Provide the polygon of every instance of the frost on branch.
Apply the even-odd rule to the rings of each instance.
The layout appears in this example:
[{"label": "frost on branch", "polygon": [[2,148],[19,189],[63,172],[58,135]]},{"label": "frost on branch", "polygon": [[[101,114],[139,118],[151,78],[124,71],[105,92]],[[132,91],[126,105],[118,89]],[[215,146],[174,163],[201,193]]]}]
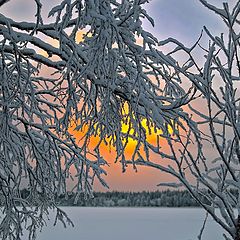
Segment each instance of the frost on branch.
[{"label": "frost on branch", "polygon": [[[99,0],[78,1],[64,0],[49,12],[50,23],[46,24],[41,16],[42,6],[40,0],[36,0],[36,22],[17,22],[0,13],[0,67],[1,71],[0,94],[0,172],[1,202],[3,206],[3,218],[0,227],[0,236],[4,239],[20,239],[24,226],[29,232],[29,238],[34,239],[38,228],[44,225],[44,216],[49,214],[47,209],[56,207],[55,196],[67,192],[67,182],[73,179],[74,185],[73,189],[78,193],[83,192],[90,195],[94,178],[98,178],[103,185],[107,186],[101,175],[106,174],[102,166],[106,163],[99,149],[100,144],[108,138],[117,151],[117,157],[125,171],[126,163],[125,149],[128,137],[137,141],[131,162],[148,157],[148,150],[155,150],[162,156],[168,156],[146,140],[146,129],[142,121],[147,119],[148,131],[161,129],[161,135],[170,141],[169,125],[176,136],[185,129],[184,122],[194,131],[196,126],[181,108],[191,100],[194,94],[194,90],[185,91],[181,86],[181,78],[171,65],[178,64],[170,57],[157,50],[157,39],[150,33],[142,29],[142,19],[145,18],[153,24],[153,20],[141,6],[147,1],[137,0],[133,1]],[[67,130],[73,124],[77,124],[76,129],[88,128],[83,144],[79,145]],[[94,135],[100,135],[99,142],[92,153],[89,149],[89,138]],[[59,208],[56,216],[60,220],[70,221]],[[20,191],[23,186],[28,188],[29,192],[28,196],[22,196]],[[122,122],[129,127],[127,132],[122,131]],[[144,147],[144,157],[139,150]],[[83,31],[83,39],[78,38]]]},{"label": "frost on branch", "polygon": [[[240,240],[240,219],[239,215],[240,207],[240,111],[240,40],[239,23],[240,11],[240,2],[237,0],[235,5],[231,9],[228,4],[223,2],[223,8],[218,8],[208,3],[208,1],[200,0],[203,5],[216,14],[221,17],[225,25],[224,33],[219,36],[214,36],[209,28],[205,26],[200,37],[193,47],[189,48],[185,46],[177,40],[171,38],[159,42],[160,47],[172,44],[176,47],[166,55],[174,57],[177,52],[181,56],[183,64],[178,64],[170,61],[169,64],[181,78],[185,82],[193,84],[195,92],[198,97],[196,101],[191,101],[185,109],[192,115],[192,120],[196,126],[196,133],[189,128],[190,124],[186,126],[187,135],[180,135],[175,137],[179,140],[175,142],[169,140],[168,143],[171,153],[167,155],[161,155],[172,163],[167,166],[162,161],[156,162],[151,162],[140,160],[135,162],[135,164],[149,166],[168,173],[176,177],[180,184],[170,184],[175,187],[184,185],[192,195],[208,213],[229,235],[224,238],[229,239]],[[201,39],[203,34],[208,37],[209,41],[207,46],[203,46]],[[204,202],[200,200],[200,196],[204,198]],[[200,58],[203,52],[203,59]],[[184,55],[186,61],[183,62]],[[220,211],[217,213],[216,207]],[[157,152],[159,149],[153,149]]]}]

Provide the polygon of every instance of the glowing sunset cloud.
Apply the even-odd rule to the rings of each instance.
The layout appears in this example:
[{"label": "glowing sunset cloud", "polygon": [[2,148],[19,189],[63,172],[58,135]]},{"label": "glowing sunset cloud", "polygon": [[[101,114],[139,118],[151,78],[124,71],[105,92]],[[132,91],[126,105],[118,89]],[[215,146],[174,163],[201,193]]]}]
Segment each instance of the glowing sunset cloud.
[{"label": "glowing sunset cloud", "polygon": [[[108,153],[112,152],[111,153],[111,157],[116,157],[116,148],[114,145],[114,136],[101,140],[100,133],[91,136],[87,136],[89,127],[86,123],[80,130],[76,130],[77,126],[81,123],[75,123],[73,120],[68,130],[70,134],[74,136],[80,146],[88,137],[89,145],[89,151],[94,151],[95,147],[99,144],[101,153],[108,161]],[[143,143],[139,143],[137,139],[138,138],[138,134],[133,126],[129,116],[129,109],[128,104],[124,103],[124,110],[123,108],[124,114],[121,123],[121,138],[124,148],[124,152],[125,156],[131,159],[138,144],[141,144],[139,148],[140,152],[144,157],[146,153],[143,146]],[[145,140],[152,145],[157,146],[159,145],[159,140],[163,141],[161,137],[163,134],[163,130],[156,127],[155,125],[145,118],[140,121],[140,127],[144,129],[145,133]],[[172,126],[168,123],[168,132],[170,135],[174,133]]]},{"label": "glowing sunset cloud", "polygon": [[[122,169],[121,163],[115,163],[116,157],[117,157],[116,148],[112,143],[112,137],[106,139],[100,143],[100,154],[103,158],[107,160],[109,167],[105,167],[107,174],[105,178],[111,190],[117,190],[122,191],[131,190],[140,191],[144,189],[156,189],[156,185],[160,182],[160,178],[163,181],[168,181],[171,179],[164,173],[159,174],[159,171],[155,169],[138,166],[136,171],[131,164],[123,174]],[[163,131],[147,123],[147,119],[143,119],[141,122],[142,127],[146,130],[146,141],[151,144],[157,147],[159,145],[160,148],[167,152],[168,147],[167,140],[162,137]],[[131,159],[138,142],[134,137],[134,130],[131,126],[129,130],[129,117],[127,122],[122,121],[121,129],[122,137],[122,143],[125,144],[127,140],[127,144],[124,151],[124,153],[126,158]],[[85,125],[79,130],[75,130],[78,124],[73,121],[68,130],[71,135],[75,138],[77,143],[81,146],[82,142],[86,140],[86,136],[89,126]],[[89,143],[87,151],[86,156],[90,158],[94,158],[93,156],[95,147],[98,145],[101,139],[100,139],[99,135],[91,135],[89,138]],[[102,187],[98,181],[94,181],[94,188],[102,191],[106,191],[107,189]],[[151,151],[149,157],[154,160],[158,161],[161,157],[159,155]],[[143,158],[147,157],[142,143],[139,150],[139,151]],[[168,130],[170,134],[173,134],[172,126],[168,125]],[[128,134],[126,133],[129,132],[129,136],[124,139],[124,134]],[[163,160],[163,164],[167,164],[170,162]],[[144,181],[142,178],[142,174],[144,174]]]}]

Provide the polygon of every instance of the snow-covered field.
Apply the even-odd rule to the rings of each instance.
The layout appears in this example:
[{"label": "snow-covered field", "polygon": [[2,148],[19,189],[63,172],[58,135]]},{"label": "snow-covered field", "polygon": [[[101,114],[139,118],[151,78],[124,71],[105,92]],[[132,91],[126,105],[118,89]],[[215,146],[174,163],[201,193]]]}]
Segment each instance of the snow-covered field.
[{"label": "snow-covered field", "polygon": [[[205,217],[205,213],[202,209],[194,208],[92,208],[66,207],[64,209],[69,215],[74,222],[75,228],[69,227],[65,230],[60,223],[55,227],[52,226],[53,222],[48,223],[48,227],[45,227],[38,237],[38,240],[122,240],[176,240],[196,240],[199,233]],[[202,237],[202,240],[208,240],[223,239],[222,234],[222,229],[209,217],[207,224]]]}]

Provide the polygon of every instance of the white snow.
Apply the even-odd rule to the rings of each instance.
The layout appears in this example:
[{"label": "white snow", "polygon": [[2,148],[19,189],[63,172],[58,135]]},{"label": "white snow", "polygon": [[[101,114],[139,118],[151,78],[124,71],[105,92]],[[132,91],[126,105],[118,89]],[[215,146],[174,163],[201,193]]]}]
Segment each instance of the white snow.
[{"label": "white snow", "polygon": [[[59,224],[54,228],[52,221],[38,236],[37,240],[97,240],[95,239],[104,240],[152,240],[156,239],[161,240],[196,240],[202,226],[205,216],[204,210],[197,208],[93,208],[67,207],[63,209],[69,214],[75,225],[75,228],[69,227],[65,230],[61,224]],[[222,233],[223,233],[222,229],[209,217],[204,231],[202,237],[203,240],[223,239]]]}]

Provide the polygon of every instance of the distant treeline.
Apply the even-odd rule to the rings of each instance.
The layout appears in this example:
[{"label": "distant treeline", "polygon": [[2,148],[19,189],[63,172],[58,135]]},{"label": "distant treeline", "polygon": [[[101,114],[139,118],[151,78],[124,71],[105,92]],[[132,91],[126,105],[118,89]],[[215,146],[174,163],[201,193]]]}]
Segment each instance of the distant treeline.
[{"label": "distant treeline", "polygon": [[167,190],[165,191],[161,191],[149,192],[145,191],[141,192],[116,192],[118,191],[110,192],[94,192],[94,198],[86,199],[83,195],[79,197],[77,203],[75,200],[75,194],[69,193],[67,197],[65,196],[58,198],[59,205],[68,206],[78,206],[101,207],[195,207],[200,206],[191,196],[187,191],[173,191]]},{"label": "distant treeline", "polygon": [[[92,198],[84,196],[84,194],[80,194],[76,199],[76,193],[68,192],[67,194],[59,196],[56,199],[58,206],[76,206],[99,207],[198,207],[199,205],[197,201],[191,197],[188,191],[176,191],[166,190],[164,191],[160,191],[150,192],[146,191],[140,192],[120,192],[116,191],[110,192],[94,192],[94,197]],[[31,195],[29,191],[24,188],[21,192],[21,197],[29,201],[33,202],[31,199]],[[208,200],[203,197],[199,196],[202,202],[209,204]],[[238,194],[237,190],[232,190],[230,191],[233,196],[237,196]],[[1,195],[0,198],[0,205],[2,205],[1,200]],[[39,198],[41,198],[41,194],[39,192]]]}]

